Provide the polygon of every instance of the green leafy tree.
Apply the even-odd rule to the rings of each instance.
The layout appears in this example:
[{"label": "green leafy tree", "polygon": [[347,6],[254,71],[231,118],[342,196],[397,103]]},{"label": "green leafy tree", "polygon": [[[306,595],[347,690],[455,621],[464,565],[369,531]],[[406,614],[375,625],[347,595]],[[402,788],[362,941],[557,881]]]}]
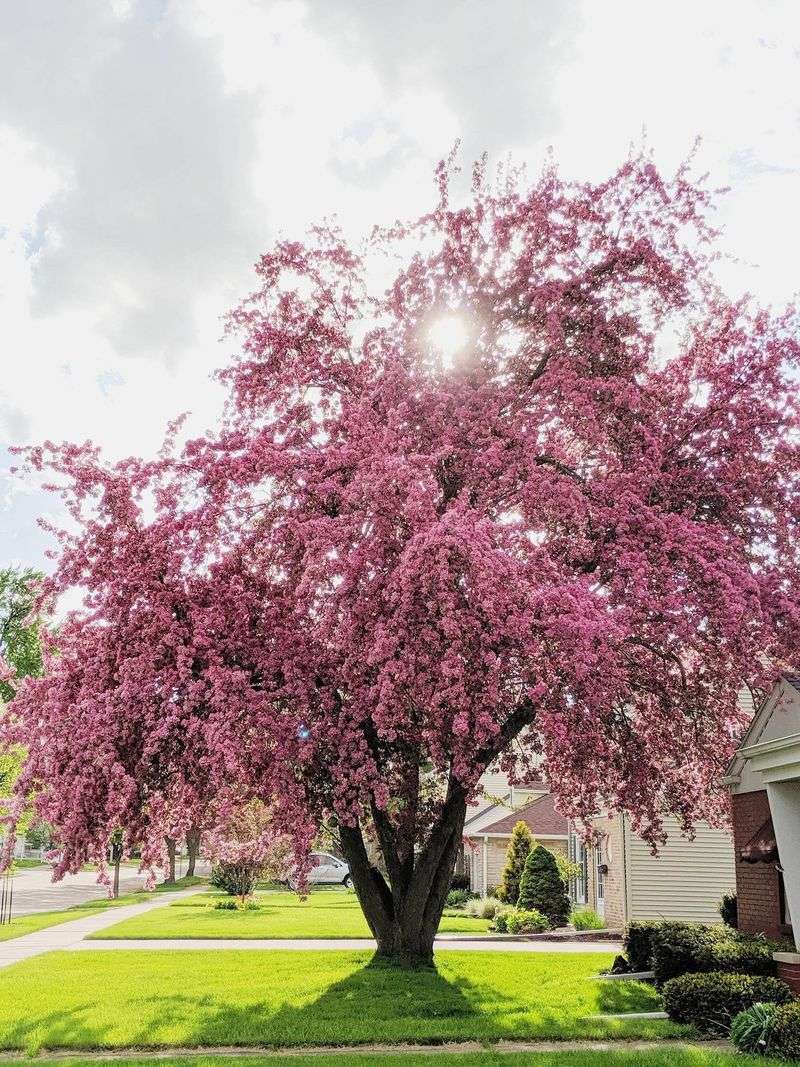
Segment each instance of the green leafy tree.
[{"label": "green leafy tree", "polygon": [[42,619],[35,615],[35,585],[43,576],[33,569],[1,568],[0,573],[0,658],[13,677],[0,679],[0,699],[7,702],[14,698],[18,679],[42,674],[42,654],[39,633]]},{"label": "green leafy tree", "polygon": [[[41,676],[43,668],[42,652],[39,635],[41,620],[35,613],[35,585],[42,577],[41,573],[32,569],[0,568],[0,708],[13,699],[20,679],[29,676]],[[7,797],[11,792],[21,770],[25,755],[23,747],[15,745],[0,753],[0,798]],[[31,816],[28,810],[17,825],[18,834],[25,834]],[[0,804],[0,814],[4,814],[2,802]]]},{"label": "green leafy tree", "polygon": [[498,895],[501,900],[512,905],[516,904],[519,895],[521,878],[527,858],[536,843],[527,825],[521,820],[515,824],[512,832]]},{"label": "green leafy tree", "polygon": [[526,910],[537,910],[546,916],[553,927],[563,926],[568,922],[571,906],[566,885],[560,874],[555,856],[550,850],[539,845],[528,854],[522,876],[517,907]]}]

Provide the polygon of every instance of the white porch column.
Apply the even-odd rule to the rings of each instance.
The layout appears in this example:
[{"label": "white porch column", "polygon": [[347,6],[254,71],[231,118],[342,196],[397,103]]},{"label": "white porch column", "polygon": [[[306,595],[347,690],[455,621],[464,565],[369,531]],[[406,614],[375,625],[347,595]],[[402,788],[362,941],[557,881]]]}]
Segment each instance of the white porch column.
[{"label": "white porch column", "polygon": [[766,786],[781,866],[783,873],[785,894],[794,935],[795,945],[800,948],[800,780],[767,782]]}]

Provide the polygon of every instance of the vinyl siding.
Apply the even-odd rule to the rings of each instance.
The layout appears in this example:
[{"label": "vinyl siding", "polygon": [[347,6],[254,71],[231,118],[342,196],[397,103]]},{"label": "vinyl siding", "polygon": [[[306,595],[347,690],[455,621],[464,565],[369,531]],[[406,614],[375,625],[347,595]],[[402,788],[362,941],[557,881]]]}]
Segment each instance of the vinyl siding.
[{"label": "vinyl siding", "polygon": [[627,916],[629,920],[666,918],[713,923],[720,921],[718,905],[723,893],[735,891],[735,870],[733,841],[728,832],[712,828],[704,823],[698,824],[695,839],[691,841],[681,836],[677,820],[671,818],[664,820],[668,840],[657,856],[650,855],[649,845],[632,833],[627,819],[625,823],[625,850],[627,862]]},{"label": "vinyl siding", "polygon": [[[471,886],[472,891],[486,896],[486,888],[500,885],[502,874],[511,837],[495,838],[488,838],[487,843],[487,881],[485,887],[483,883],[483,839],[477,834],[478,848],[470,853],[470,859],[469,863]],[[537,839],[541,844],[554,852],[567,852],[567,842],[565,841],[542,837]]]}]

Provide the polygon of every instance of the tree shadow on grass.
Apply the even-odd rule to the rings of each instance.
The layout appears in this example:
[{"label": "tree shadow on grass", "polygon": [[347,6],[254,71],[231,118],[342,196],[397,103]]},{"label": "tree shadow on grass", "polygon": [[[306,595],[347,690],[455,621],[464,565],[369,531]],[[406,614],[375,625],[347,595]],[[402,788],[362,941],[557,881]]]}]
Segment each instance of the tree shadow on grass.
[{"label": "tree shadow on grass", "polygon": [[598,981],[598,1012],[613,1014],[632,1012],[647,1012],[661,1010],[661,998],[653,986],[643,982],[628,980],[617,980],[612,979]]},{"label": "tree shadow on grass", "polygon": [[32,1055],[44,1046],[51,1048],[74,1046],[81,1047],[102,1047],[105,1028],[87,1026],[85,1017],[93,1007],[91,1001],[62,1011],[54,1011],[44,1015],[33,1015],[23,1004],[20,1018],[16,1023],[4,1025],[0,1037],[0,1047],[4,1050],[22,1050]]},{"label": "tree shadow on grass", "polygon": [[[306,1003],[285,1003],[272,1012],[266,1007],[253,1006],[244,1010],[227,1006],[201,1020],[193,1035],[198,1044],[220,1044],[230,1041],[281,1045],[366,1043],[380,1041],[435,1042],[450,1039],[489,1036],[496,1038],[509,1036],[507,1030],[483,1010],[490,991],[495,999],[492,1008],[498,1011],[497,990],[482,990],[465,981],[450,981],[434,968],[418,970],[403,969],[374,957],[370,962],[326,988],[322,994]],[[514,1005],[510,999],[505,1005],[508,1010]]]},{"label": "tree shadow on grass", "polygon": [[[292,962],[283,960],[284,970],[271,968],[269,954],[264,954],[264,969],[254,977],[264,990],[253,984],[217,985],[206,993],[195,984],[196,993],[180,991],[181,966],[175,966],[175,983],[160,982],[148,990],[148,968],[127,978],[137,984],[114,990],[108,1001],[83,1003],[38,1017],[21,1002],[18,1018],[10,1028],[4,1026],[1,1045],[33,1051],[40,1047],[105,1048],[116,1045],[152,1047],[170,1045],[222,1046],[231,1045],[340,1045],[379,1042],[438,1043],[455,1040],[491,1041],[532,1037],[603,1036],[626,1029],[578,1017],[572,1007],[538,994],[535,978],[528,985],[522,973],[518,987],[502,989],[492,978],[492,961],[486,960],[486,981],[444,973],[434,968],[409,972],[377,958],[367,961],[355,955],[348,958],[349,973],[325,986],[324,959],[320,959],[306,990],[290,979]],[[581,1006],[586,1011],[651,1010],[653,993],[637,983],[602,983]],[[340,960],[336,974],[343,974]]]}]

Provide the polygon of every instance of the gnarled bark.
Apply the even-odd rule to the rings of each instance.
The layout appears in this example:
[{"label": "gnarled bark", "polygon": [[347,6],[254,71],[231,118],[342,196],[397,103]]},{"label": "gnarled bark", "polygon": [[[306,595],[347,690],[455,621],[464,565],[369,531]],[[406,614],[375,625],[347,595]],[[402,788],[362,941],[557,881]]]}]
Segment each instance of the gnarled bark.
[{"label": "gnarled bark", "polygon": [[164,883],[174,883],[176,879],[176,843],[174,839],[166,836],[165,840],[167,848],[169,867],[167,876]]},{"label": "gnarled bark", "polygon": [[187,877],[192,877],[195,873],[196,862],[199,852],[201,833],[200,828],[196,825],[192,825],[186,835],[186,841],[188,857],[187,871],[186,872]]},{"label": "gnarled bark", "polygon": [[451,781],[443,807],[420,852],[414,853],[414,836],[408,825],[394,826],[384,813],[373,809],[373,820],[388,872],[388,881],[369,860],[360,826],[340,827],[341,847],[350,866],[352,880],[367,921],[376,940],[378,954],[408,967],[429,966],[433,961],[433,944],[445,904],[451,877],[461,840],[466,810],[465,796],[459,784]]}]

